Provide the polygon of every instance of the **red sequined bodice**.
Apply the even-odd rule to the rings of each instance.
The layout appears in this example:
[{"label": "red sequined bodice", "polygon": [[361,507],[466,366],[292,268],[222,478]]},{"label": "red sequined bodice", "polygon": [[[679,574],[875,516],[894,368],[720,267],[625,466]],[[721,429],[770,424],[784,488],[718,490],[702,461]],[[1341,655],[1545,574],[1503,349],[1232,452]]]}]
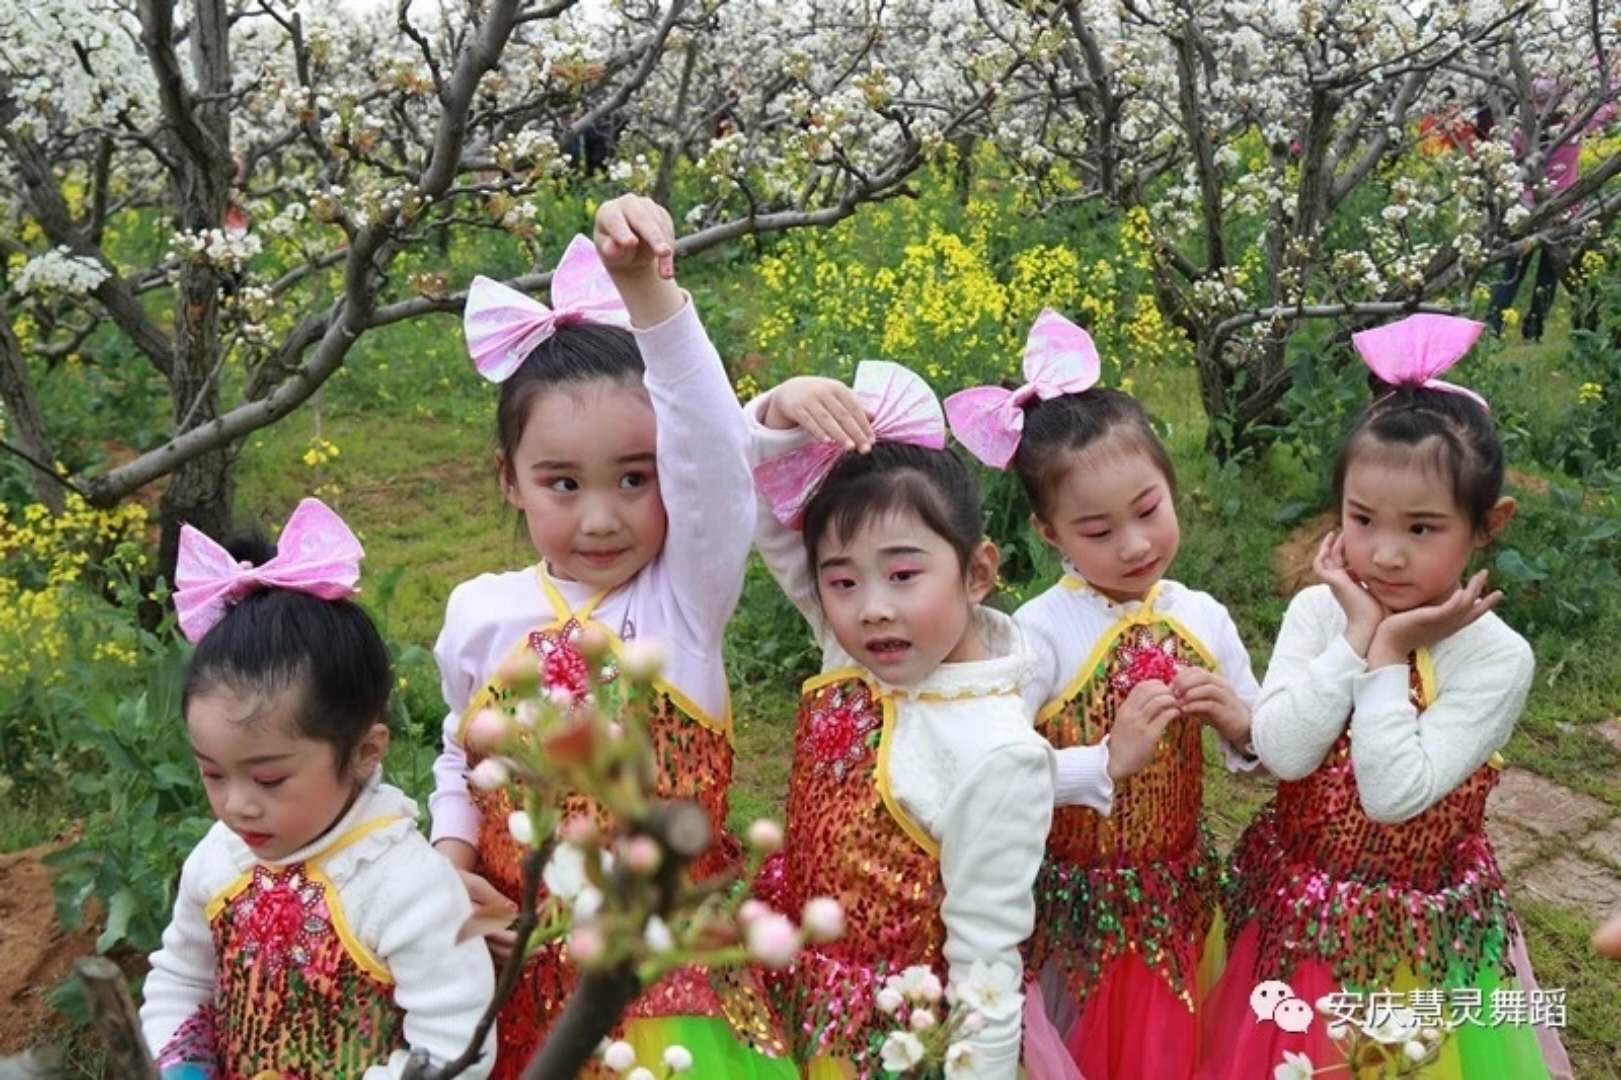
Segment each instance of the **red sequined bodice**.
[{"label": "red sequined bodice", "polygon": [[763,869],[755,891],[760,898],[796,919],[807,899],[831,895],[844,905],[847,929],[839,940],[805,949],[792,968],[773,977],[774,996],[798,1061],[824,1054],[850,1059],[861,1077],[876,1070],[874,1037],[893,1023],[877,1014],[872,999],[886,977],[913,965],[932,966],[943,979],[945,930],[939,911],[944,895],[937,857],[923,846],[913,825],[910,833],[887,798],[882,762],[886,731],[884,702],[865,681],[855,675],[823,683],[813,682],[801,698],[789,786],[785,846]]},{"label": "red sequined bodice", "polygon": [[[1315,771],[1301,780],[1280,783],[1273,803],[1263,809],[1241,837],[1233,855],[1227,908],[1229,939],[1253,922],[1259,928],[1258,978],[1286,977],[1300,957],[1311,956],[1329,962],[1346,985],[1382,986],[1402,964],[1411,967],[1427,985],[1442,986],[1460,972],[1472,973],[1482,964],[1500,964],[1515,928],[1484,822],[1486,801],[1500,774],[1494,763],[1483,764],[1451,792],[1414,818],[1400,823],[1379,823],[1365,814],[1358,791],[1348,725]],[[1427,703],[1418,657],[1411,662],[1411,701],[1421,714]]]},{"label": "red sequined bodice", "polygon": [[[1106,817],[1084,806],[1057,808],[1048,842],[1048,857],[1083,865],[1165,858],[1184,853],[1198,843],[1203,765],[1200,724],[1194,719],[1176,720],[1166,729],[1153,762],[1140,772],[1115,784],[1112,813]],[[1112,731],[1116,715],[1133,687],[1149,678],[1169,682],[1181,667],[1206,665],[1196,648],[1168,625],[1151,622],[1129,625],[1091,673],[1091,677],[1053,711],[1044,710],[1036,728],[1056,748],[1097,744]]]},{"label": "red sequined bodice", "polygon": [[[738,865],[742,847],[725,826],[734,752],[727,734],[682,711],[669,692],[657,695],[648,724],[653,744],[658,797],[690,799],[704,809],[716,841],[688,869],[694,880],[711,877]],[[741,1040],[769,1054],[783,1049],[773,1021],[749,999],[759,1000],[758,990],[742,975],[716,983],[699,970],[684,968],[670,973],[636,999],[626,1017],[671,1016],[726,1017]],[[573,990],[575,975],[560,941],[538,949],[527,962],[524,978],[509,998],[497,1021],[498,1049],[493,1080],[516,1080]],[[470,786],[469,792],[480,813],[478,872],[515,902],[521,893],[523,848],[509,833],[508,818],[515,806],[506,788],[488,792]],[[577,695],[589,687],[587,662],[576,646],[581,624],[572,617],[530,633],[522,645],[535,659],[544,689],[563,688]],[[507,705],[513,696],[506,687],[493,680],[467,709],[464,724],[482,707]],[[606,823],[606,814],[588,797],[573,793],[563,799],[563,816],[591,815]],[[617,677],[616,661],[610,659],[598,674],[604,682]],[[468,749],[468,768],[475,767],[482,756]]]},{"label": "red sequined bodice", "polygon": [[[1191,1008],[1193,977],[1218,898],[1219,861],[1201,826],[1203,759],[1200,723],[1194,718],[1175,719],[1162,735],[1154,761],[1136,775],[1116,782],[1110,816],[1079,805],[1056,809],[1043,865],[1036,881],[1037,922],[1026,952],[1033,970],[1054,963],[1064,971],[1070,993],[1083,1002],[1112,960],[1128,951],[1137,952]],[[1091,668],[1080,672],[1067,697],[1044,711],[1036,727],[1056,748],[1097,744],[1112,731],[1119,710],[1135,685],[1152,678],[1169,683],[1184,666],[1209,667],[1201,648],[1170,623],[1146,612],[1124,623]]]}]

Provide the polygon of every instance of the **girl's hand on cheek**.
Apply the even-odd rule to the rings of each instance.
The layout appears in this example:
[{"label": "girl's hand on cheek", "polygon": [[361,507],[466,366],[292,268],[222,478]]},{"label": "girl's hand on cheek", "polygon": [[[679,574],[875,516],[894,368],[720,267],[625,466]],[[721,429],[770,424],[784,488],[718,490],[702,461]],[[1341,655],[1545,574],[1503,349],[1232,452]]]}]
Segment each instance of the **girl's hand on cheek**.
[{"label": "girl's hand on cheek", "polygon": [[1464,587],[1456,590],[1442,603],[1418,607],[1388,616],[1379,626],[1367,656],[1369,668],[1375,668],[1405,662],[1408,655],[1418,649],[1431,647],[1469,625],[1493,609],[1504,596],[1499,589],[1484,595],[1488,572],[1483,570],[1476,573]]},{"label": "girl's hand on cheek", "polygon": [[1152,762],[1160,739],[1169,723],[1183,714],[1172,689],[1161,680],[1145,680],[1131,689],[1117,714],[1108,741],[1109,760],[1108,771],[1111,778],[1117,781],[1136,774]]},{"label": "girl's hand on cheek", "polygon": [[1347,618],[1345,637],[1356,653],[1365,656],[1377,629],[1388,613],[1381,603],[1358,582],[1349,569],[1345,554],[1345,542],[1343,532],[1333,531],[1324,538],[1313,561],[1313,570],[1319,580],[1328,585]]}]

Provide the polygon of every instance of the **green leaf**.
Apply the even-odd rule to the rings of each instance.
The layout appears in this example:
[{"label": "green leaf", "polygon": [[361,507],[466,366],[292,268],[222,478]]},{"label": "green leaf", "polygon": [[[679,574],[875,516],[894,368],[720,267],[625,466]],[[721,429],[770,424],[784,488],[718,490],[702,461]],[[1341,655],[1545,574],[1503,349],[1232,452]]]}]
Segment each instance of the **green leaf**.
[{"label": "green leaf", "polygon": [[97,939],[96,945],[98,952],[105,953],[125,937],[129,923],[136,910],[137,899],[135,893],[126,887],[115,892],[109,900],[106,927]]},{"label": "green leaf", "polygon": [[1621,518],[1612,518],[1602,522],[1595,528],[1591,530],[1581,538],[1583,542],[1594,542],[1610,538],[1621,532]]},{"label": "green leaf", "polygon": [[1500,552],[1495,561],[1496,570],[1512,581],[1522,583],[1544,580],[1547,576],[1546,571],[1528,562],[1517,549],[1507,548]]}]

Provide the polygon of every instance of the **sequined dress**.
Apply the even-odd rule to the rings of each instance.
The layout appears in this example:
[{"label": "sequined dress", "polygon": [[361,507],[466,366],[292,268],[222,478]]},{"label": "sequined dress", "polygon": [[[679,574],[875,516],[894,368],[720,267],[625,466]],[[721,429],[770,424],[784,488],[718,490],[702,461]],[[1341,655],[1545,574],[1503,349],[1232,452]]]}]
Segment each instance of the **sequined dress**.
[{"label": "sequined dress", "polygon": [[[160,1065],[176,1074],[247,1080],[270,1074],[288,1080],[319,1080],[337,1076],[383,1080],[402,1074],[408,1049],[422,1049],[440,1064],[463,1051],[494,990],[489,953],[477,942],[458,943],[455,934],[472,909],[454,869],[416,832],[413,802],[374,777],[327,836],[280,862],[262,862],[224,824],[216,825],[187,859],[172,919],[143,988],[142,1027]],[[488,1060],[471,1070],[472,1077],[488,1076]]]},{"label": "sequined dress", "polygon": [[[628,1009],[623,1035],[656,1061],[658,1046],[679,1041],[710,1069],[726,1068],[729,1075],[793,1075],[779,1058],[784,1051],[774,1025],[740,974],[711,975],[696,969],[680,969],[648,988]],[[741,847],[725,826],[733,757],[729,716],[712,717],[662,678],[655,683],[657,698],[650,724],[660,797],[693,799],[707,814],[715,841],[691,866],[692,877],[702,879],[736,867]],[[574,973],[561,940],[543,947],[528,959],[523,978],[500,1012],[495,1078],[517,1078],[572,992]],[[605,634],[612,648],[598,677],[613,679],[623,643],[615,633],[591,619],[601,594],[574,611],[542,566],[535,570],[555,613],[553,621],[530,632],[513,652],[532,658],[546,689],[564,689],[577,695],[586,692],[590,672],[576,642],[586,626]],[[479,812],[479,873],[516,903],[522,886],[521,849],[507,829],[508,815],[515,809],[506,790],[471,791]],[[473,699],[463,714],[463,726],[485,708],[509,703],[512,693],[495,678]],[[601,809],[583,795],[565,798],[563,814],[604,817]],[[475,767],[482,756],[469,749],[468,767]]]},{"label": "sequined dress", "polygon": [[938,846],[896,802],[887,780],[888,752],[893,739],[894,707],[860,672],[843,670],[810,681],[802,696],[794,740],[794,765],[790,779],[785,847],[762,868],[755,895],[780,911],[796,915],[813,896],[835,896],[846,901],[846,932],[839,940],[805,949],[790,969],[770,975],[772,992],[799,1061],[831,1056],[849,1061],[861,1077],[872,1075],[880,1044],[894,1024],[875,1010],[874,999],[887,977],[914,965],[928,966],[945,985],[945,928],[939,914],[944,892],[939,873]]},{"label": "sequined dress", "polygon": [[[1078,1018],[1066,1034],[1070,1051],[1085,1077],[1188,1077],[1196,1064],[1200,970],[1218,904],[1220,864],[1201,819],[1203,756],[1200,723],[1181,719],[1168,726],[1152,762],[1138,774],[1115,782],[1111,814],[1080,805],[1057,808],[1037,886],[1038,926],[1028,948],[1031,970],[1058,975]],[[1184,666],[1219,669],[1210,649],[1190,627],[1157,606],[1158,584],[1140,604],[1125,610],[1100,634],[1066,686],[1038,714],[1037,729],[1057,749],[1098,744],[1110,733],[1120,707],[1136,684],[1152,678],[1169,683]]]},{"label": "sequined dress", "polygon": [[[1316,770],[1301,780],[1279,782],[1277,794],[1242,834],[1231,859],[1225,898],[1229,961],[1204,1010],[1206,1052],[1200,1080],[1268,1075],[1290,1053],[1307,1054],[1317,1068],[1343,1066],[1344,1056],[1328,1036],[1329,1017],[1314,1014],[1306,1032],[1292,1031],[1255,1017],[1250,998],[1258,983],[1276,979],[1288,984],[1292,996],[1312,1007],[1331,994],[1347,1017],[1378,1020],[1378,1010],[1415,1005],[1420,1015],[1433,1008],[1437,1019],[1456,1019],[1458,1001],[1479,1001],[1477,1017],[1463,1021],[1422,1075],[1428,1079],[1496,1077],[1532,1080],[1550,1075],[1534,1030],[1492,1015],[1495,993],[1522,995],[1535,985],[1485,826],[1486,800],[1500,777],[1501,759],[1495,754],[1435,804],[1407,821],[1389,825],[1369,818],[1360,799],[1348,727]],[[1434,668],[1428,651],[1419,651],[1409,661],[1410,698],[1422,725],[1425,706],[1436,698]]]}]

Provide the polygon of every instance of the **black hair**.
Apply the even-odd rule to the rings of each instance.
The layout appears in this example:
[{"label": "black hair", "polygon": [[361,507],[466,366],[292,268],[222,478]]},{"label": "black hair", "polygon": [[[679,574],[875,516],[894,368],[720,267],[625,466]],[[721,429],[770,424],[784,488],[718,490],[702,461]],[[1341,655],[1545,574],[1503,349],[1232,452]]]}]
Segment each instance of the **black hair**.
[{"label": "black hair", "polygon": [[1024,426],[1012,464],[1036,515],[1046,520],[1053,490],[1069,465],[1067,456],[1087,450],[1111,436],[1125,439],[1132,447],[1146,454],[1166,479],[1173,498],[1176,491],[1176,474],[1170,455],[1152,427],[1147,413],[1137,399],[1115,388],[1095,387],[1079,393],[1061,395],[1047,400],[1033,399],[1025,405]]},{"label": "black hair", "polygon": [[866,453],[846,452],[838,461],[805,507],[802,525],[807,559],[814,579],[820,547],[830,531],[839,538],[851,537],[869,522],[892,512],[914,513],[928,529],[946,540],[958,557],[963,573],[985,534],[977,484],[961,460],[950,448],[936,449],[901,442],[879,441]]},{"label": "black hair", "polygon": [[1369,379],[1376,396],[1358,418],[1341,447],[1335,465],[1333,485],[1335,504],[1342,504],[1345,480],[1351,463],[1360,456],[1379,451],[1399,453],[1404,463],[1416,463],[1439,471],[1450,483],[1454,502],[1477,532],[1485,531],[1489,513],[1502,495],[1505,463],[1502,442],[1487,410],[1467,395],[1421,386],[1392,387],[1376,379]]},{"label": "black hair", "polygon": [[517,370],[502,383],[496,419],[497,438],[504,480],[512,480],[513,459],[526,427],[532,404],[539,395],[566,384],[581,384],[600,379],[641,386],[644,364],[633,334],[623,328],[584,322],[573,322],[564,325],[531,351]]},{"label": "black hair", "polygon": [[[181,703],[183,715],[194,697],[221,686],[241,694],[269,695],[296,690],[295,720],[299,734],[334,745],[340,773],[345,772],[356,747],[373,724],[386,721],[392,678],[389,656],[380,634],[365,611],[348,598],[331,601],[291,589],[267,588],[250,593],[232,606],[198,643],[185,671]],[[234,535],[223,544],[233,558],[260,565],[276,553],[262,534],[254,531]]]}]

